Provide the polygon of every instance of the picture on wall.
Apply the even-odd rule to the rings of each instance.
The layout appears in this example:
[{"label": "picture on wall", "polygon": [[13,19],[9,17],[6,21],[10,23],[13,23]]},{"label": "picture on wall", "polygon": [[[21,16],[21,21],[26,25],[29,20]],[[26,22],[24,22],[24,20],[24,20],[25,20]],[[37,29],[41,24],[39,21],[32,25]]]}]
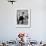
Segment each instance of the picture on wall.
[{"label": "picture on wall", "polygon": [[30,27],[31,22],[30,17],[31,19],[30,9],[17,9],[16,12],[16,27]]}]

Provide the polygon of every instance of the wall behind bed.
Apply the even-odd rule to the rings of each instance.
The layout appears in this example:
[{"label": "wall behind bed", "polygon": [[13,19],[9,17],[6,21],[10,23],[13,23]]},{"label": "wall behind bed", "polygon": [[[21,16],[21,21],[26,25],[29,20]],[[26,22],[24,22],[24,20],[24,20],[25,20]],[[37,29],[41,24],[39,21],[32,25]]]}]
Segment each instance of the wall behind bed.
[{"label": "wall behind bed", "polygon": [[[7,0],[0,0],[0,41],[3,40],[15,40],[18,34],[18,32],[25,32],[31,35],[31,38],[34,40],[40,41],[41,40],[46,40],[46,6],[44,5],[46,5],[45,1],[46,2],[45,0],[17,0],[16,4],[15,2],[13,6],[11,3],[7,2]],[[16,28],[16,24],[15,26],[16,20],[15,22],[16,18],[15,19],[16,15],[16,12],[15,12],[17,8],[27,8],[31,9],[31,15],[32,23],[31,21],[32,25],[31,28],[21,28],[21,31],[20,28]]]}]

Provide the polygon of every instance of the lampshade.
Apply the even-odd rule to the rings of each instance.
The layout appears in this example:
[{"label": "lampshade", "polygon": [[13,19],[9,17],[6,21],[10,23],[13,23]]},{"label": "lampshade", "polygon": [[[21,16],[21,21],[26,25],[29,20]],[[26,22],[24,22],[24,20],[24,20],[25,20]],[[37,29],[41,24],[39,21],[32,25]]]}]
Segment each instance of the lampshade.
[{"label": "lampshade", "polygon": [[12,4],[17,1],[15,0],[8,0],[8,2],[11,2]]},{"label": "lampshade", "polygon": [[10,1],[17,1],[15,0],[7,0]]}]

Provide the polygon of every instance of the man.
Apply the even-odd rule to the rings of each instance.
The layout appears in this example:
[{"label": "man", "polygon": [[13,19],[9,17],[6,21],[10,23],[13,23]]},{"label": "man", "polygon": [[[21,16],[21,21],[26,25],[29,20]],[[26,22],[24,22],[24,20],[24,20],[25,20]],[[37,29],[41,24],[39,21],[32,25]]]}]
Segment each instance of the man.
[{"label": "man", "polygon": [[19,17],[18,21],[18,25],[21,21],[21,24],[25,23],[23,22],[24,18],[23,15],[24,17],[24,12],[22,12],[22,13]]}]

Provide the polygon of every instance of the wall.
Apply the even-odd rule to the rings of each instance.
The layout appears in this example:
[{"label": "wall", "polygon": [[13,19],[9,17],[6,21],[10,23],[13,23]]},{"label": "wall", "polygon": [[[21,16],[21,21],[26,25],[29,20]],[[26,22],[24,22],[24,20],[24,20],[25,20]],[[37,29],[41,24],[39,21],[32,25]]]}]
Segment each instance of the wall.
[{"label": "wall", "polygon": [[[45,4],[46,1],[44,0],[17,0],[16,4],[15,2],[13,6],[11,3],[7,2],[7,0],[0,0],[0,40],[12,40],[10,39],[14,40],[17,36],[18,32],[25,32],[30,34],[32,39],[35,40],[39,41],[42,40],[46,40],[46,35],[45,37],[46,33],[46,20],[45,22],[46,18],[46,5],[45,7],[46,3]],[[21,31],[20,28],[16,28],[15,22],[16,24],[15,19],[16,21],[16,13],[15,13],[17,8],[27,8],[31,9],[31,17],[32,21],[30,22],[32,22],[32,26],[31,27],[33,28],[21,28]]]}]

